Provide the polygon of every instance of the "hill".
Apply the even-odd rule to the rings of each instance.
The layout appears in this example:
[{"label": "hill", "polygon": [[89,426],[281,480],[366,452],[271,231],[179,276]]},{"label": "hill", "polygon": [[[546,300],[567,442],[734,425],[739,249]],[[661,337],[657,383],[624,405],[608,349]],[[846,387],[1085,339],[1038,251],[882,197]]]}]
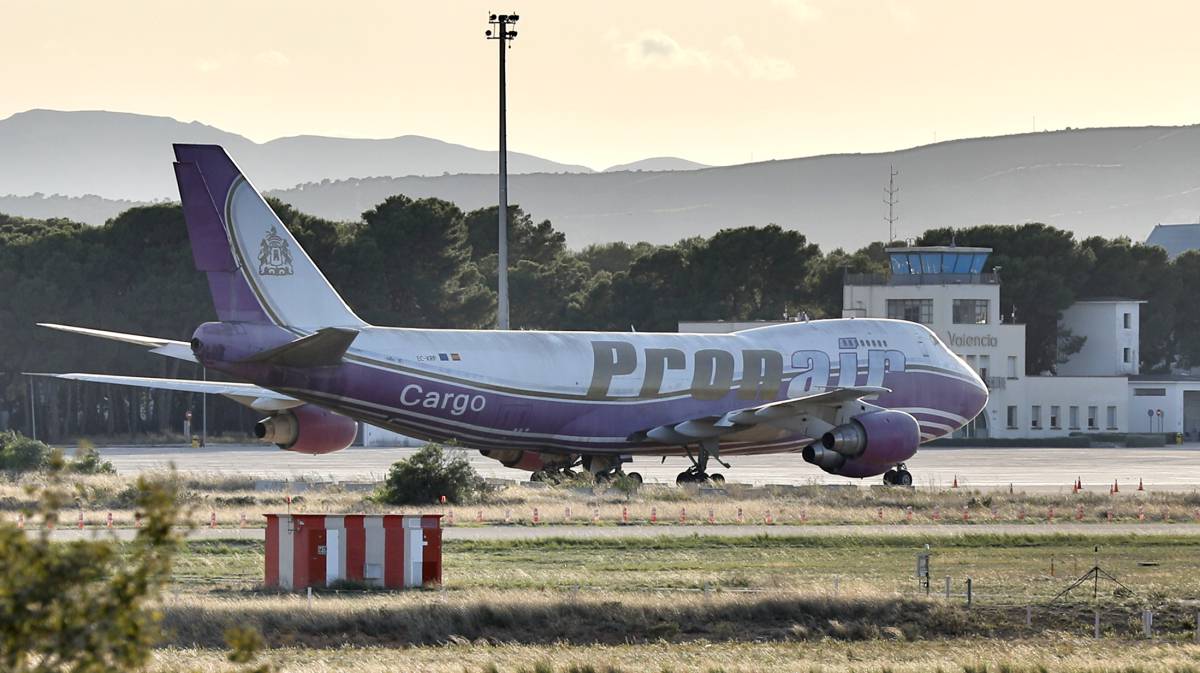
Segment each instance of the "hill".
[{"label": "hill", "polygon": [[634,162],[612,166],[604,170],[604,172],[637,171],[647,171],[692,170],[706,168],[710,166],[692,161],[676,157],[653,157]]},{"label": "hill", "polygon": [[[1041,221],[1081,235],[1128,236],[1141,241],[1157,222],[1195,221],[1200,206],[1200,126],[1070,130],[952,141],[887,153],[832,155],[685,171],[512,175],[509,199],[537,217],[551,219],[573,247],[609,240],[671,242],[690,236],[710,234],[725,227],[773,223],[801,231],[820,245],[853,247],[887,237],[882,198],[890,165],[899,169],[899,236],[912,237],[932,227]],[[386,178],[300,185],[274,194],[304,211],[330,218],[351,219],[392,193],[442,197],[470,210],[496,201],[494,176],[459,175],[430,178]]]},{"label": "hill", "polygon": [[[244,137],[196,122],[185,123],[170,118],[117,112],[29,110],[0,121],[0,194],[58,193],[72,196],[99,195],[107,198],[145,200],[177,197],[173,174],[169,168],[173,160],[171,144],[177,142],[222,144],[261,189],[284,188],[305,182],[381,175],[398,176],[496,172],[497,153],[412,135],[386,139],[355,139],[308,136],[282,138],[259,144]],[[591,172],[586,166],[559,163],[530,155],[509,152],[509,172]]]},{"label": "hill", "polygon": [[[537,217],[551,219],[574,247],[609,240],[669,242],[729,227],[773,223],[800,231],[824,247],[851,247],[886,237],[882,191],[892,164],[900,171],[899,237],[912,237],[931,227],[1042,221],[1080,234],[1143,238],[1157,222],[1195,222],[1200,209],[1200,126],[1068,130],[951,141],[885,153],[831,155],[687,170],[690,161],[656,158],[595,173],[586,168],[514,153],[511,158],[510,199]],[[329,218],[351,220],[392,194],[441,197],[470,210],[496,202],[495,154],[413,135],[383,141],[300,136],[260,144],[206,125],[130,114],[30,111],[0,122],[0,194],[98,194],[130,201],[56,196],[0,197],[0,212],[36,217],[67,216],[96,224],[137,202],[176,196],[169,165],[171,141],[216,142],[225,146],[259,186],[304,211]]]}]

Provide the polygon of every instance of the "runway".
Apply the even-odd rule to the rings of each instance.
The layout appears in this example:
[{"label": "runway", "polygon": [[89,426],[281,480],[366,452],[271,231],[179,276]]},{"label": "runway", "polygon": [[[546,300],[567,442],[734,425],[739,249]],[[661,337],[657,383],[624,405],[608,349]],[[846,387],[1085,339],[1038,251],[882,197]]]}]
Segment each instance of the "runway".
[{"label": "runway", "polygon": [[[1200,524],[1126,523],[1104,524],[1064,522],[1050,524],[976,524],[854,525],[627,525],[568,525],[447,527],[442,529],[445,541],[482,541],[529,540],[553,538],[580,539],[617,539],[702,536],[744,537],[762,536],[781,537],[900,537],[911,536],[934,539],[975,534],[1002,534],[1028,536],[1083,535],[1200,535]],[[186,534],[190,540],[264,540],[265,528],[197,528]],[[52,538],[59,541],[86,539],[106,539],[112,536],[125,541],[133,539],[137,529],[64,529],[53,531]]]},{"label": "runway", "polygon": [[[986,489],[1009,488],[1046,491],[1068,490],[1078,476],[1087,489],[1104,490],[1117,479],[1123,489],[1135,487],[1141,479],[1147,486],[1162,490],[1188,491],[1200,488],[1200,444],[1144,449],[1108,448],[924,448],[907,464],[918,487],[948,487],[957,478],[961,487]],[[263,445],[211,445],[198,449],[182,446],[114,446],[99,449],[122,475],[166,468],[173,463],[181,471],[220,474],[241,474],[280,479],[311,478],[342,481],[381,481],[392,463],[411,455],[417,449],[353,447],[333,454],[314,456],[298,454]],[[730,482],[754,484],[876,484],[880,479],[851,480],[827,474],[803,461],[799,454],[730,457],[731,470],[719,469]],[[640,472],[648,483],[674,483],[675,475],[687,466],[687,459],[638,457],[625,470]],[[463,452],[484,477],[527,480],[528,472],[509,469],[475,451]]]}]

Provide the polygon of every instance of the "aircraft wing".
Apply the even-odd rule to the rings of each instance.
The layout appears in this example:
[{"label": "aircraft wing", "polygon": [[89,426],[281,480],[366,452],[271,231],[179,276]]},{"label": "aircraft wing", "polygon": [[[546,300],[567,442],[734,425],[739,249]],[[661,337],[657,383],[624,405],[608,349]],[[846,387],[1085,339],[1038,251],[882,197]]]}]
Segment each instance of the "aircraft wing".
[{"label": "aircraft wing", "polygon": [[223,395],[257,410],[266,411],[285,409],[301,405],[302,401],[281,393],[247,383],[185,380],[145,377],[79,373],[50,374],[44,373],[31,373],[31,375],[71,380],[188,392]]},{"label": "aircraft wing", "polygon": [[678,423],[659,426],[648,431],[646,437],[667,444],[684,444],[767,426],[777,430],[802,431],[814,437],[833,427],[839,409],[848,403],[859,402],[865,398],[890,392],[888,388],[869,386],[833,388],[799,397],[782,400],[728,412],[724,414],[683,420]]},{"label": "aircraft wing", "polygon": [[61,331],[103,338],[146,347],[153,353],[181,360],[196,362],[195,357],[191,350],[190,344],[186,342],[160,338],[128,334],[74,326],[49,323],[37,323],[40,326]]}]

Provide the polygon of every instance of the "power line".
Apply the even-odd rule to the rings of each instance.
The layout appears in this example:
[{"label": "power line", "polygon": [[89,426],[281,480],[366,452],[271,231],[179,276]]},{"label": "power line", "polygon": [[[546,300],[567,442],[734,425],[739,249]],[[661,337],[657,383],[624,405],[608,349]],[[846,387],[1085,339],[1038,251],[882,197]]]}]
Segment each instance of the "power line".
[{"label": "power line", "polygon": [[900,202],[896,196],[900,188],[895,185],[895,179],[899,174],[891,164],[889,167],[889,182],[887,187],[884,191],[885,195],[884,202],[888,207],[888,212],[884,219],[888,224],[888,244],[896,240],[895,222],[899,220],[899,216],[895,214],[895,206]]},{"label": "power line", "polygon": [[507,190],[506,103],[505,52],[510,43],[517,35],[517,31],[509,29],[519,20],[519,15],[514,14],[490,14],[489,23],[493,28],[486,31],[485,36],[490,40],[497,40],[499,45],[499,191],[498,226],[499,230],[498,243],[498,290],[497,329],[509,330],[508,263],[507,222],[508,218]]}]

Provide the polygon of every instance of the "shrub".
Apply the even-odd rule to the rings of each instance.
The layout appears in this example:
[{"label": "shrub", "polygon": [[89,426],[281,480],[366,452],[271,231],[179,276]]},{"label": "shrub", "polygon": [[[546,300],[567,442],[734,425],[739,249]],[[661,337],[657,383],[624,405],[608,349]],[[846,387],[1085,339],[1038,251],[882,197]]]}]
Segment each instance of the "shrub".
[{"label": "shrub", "polygon": [[412,456],[393,464],[378,497],[381,502],[395,505],[416,504],[428,504],[438,501],[441,496],[445,496],[447,502],[458,504],[478,499],[491,489],[460,452],[448,452],[438,445],[428,444]]},{"label": "shrub", "polygon": [[80,446],[76,453],[74,460],[69,463],[68,470],[73,473],[80,474],[111,474],[116,473],[111,462],[102,460],[98,450],[89,443],[81,442]]},{"label": "shrub", "polygon": [[0,433],[0,469],[25,472],[40,470],[45,468],[50,458],[51,450],[46,444],[12,431]]}]

